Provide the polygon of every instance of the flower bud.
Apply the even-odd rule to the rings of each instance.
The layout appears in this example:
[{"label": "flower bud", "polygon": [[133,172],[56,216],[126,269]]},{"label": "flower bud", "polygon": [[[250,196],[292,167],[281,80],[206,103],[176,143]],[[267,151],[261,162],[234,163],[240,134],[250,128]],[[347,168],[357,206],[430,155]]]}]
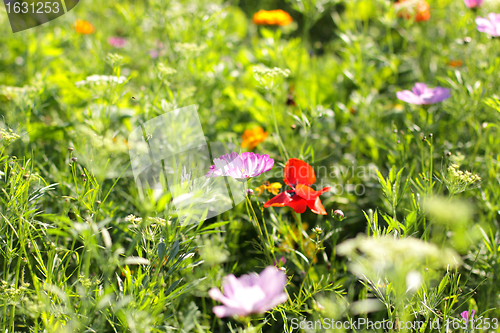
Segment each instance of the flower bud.
[{"label": "flower bud", "polygon": [[253,196],[254,192],[252,189],[247,189],[246,192],[248,196]]},{"label": "flower bud", "polygon": [[332,215],[334,216],[332,217],[338,218],[336,219],[342,220],[346,217],[345,216],[343,212],[344,211],[339,210],[335,210]]},{"label": "flower bud", "polygon": [[75,158],[74,156],[72,159],[73,162],[76,162],[77,160],[76,156]]}]

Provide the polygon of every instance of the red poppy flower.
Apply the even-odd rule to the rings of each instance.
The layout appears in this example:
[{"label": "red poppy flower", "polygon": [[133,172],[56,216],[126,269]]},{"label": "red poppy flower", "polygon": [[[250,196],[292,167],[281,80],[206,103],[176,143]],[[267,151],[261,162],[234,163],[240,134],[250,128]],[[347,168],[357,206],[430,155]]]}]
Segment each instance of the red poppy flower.
[{"label": "red poppy flower", "polygon": [[319,197],[322,193],[329,191],[331,187],[326,187],[319,191],[316,191],[310,187],[316,181],[316,177],[313,168],[305,162],[297,159],[289,159],[285,166],[285,177],[284,182],[293,189],[281,193],[265,203],[264,207],[290,207],[297,213],[304,213],[308,206],[315,214],[327,215],[326,211]]}]

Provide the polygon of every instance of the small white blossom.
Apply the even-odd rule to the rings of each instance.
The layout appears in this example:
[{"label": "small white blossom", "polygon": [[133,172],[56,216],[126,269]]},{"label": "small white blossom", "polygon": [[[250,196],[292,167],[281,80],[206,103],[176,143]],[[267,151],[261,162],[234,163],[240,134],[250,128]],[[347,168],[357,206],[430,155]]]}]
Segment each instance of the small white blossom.
[{"label": "small white blossom", "polygon": [[116,77],[118,76],[97,75],[98,74],[89,76],[84,80],[76,82],[75,85],[78,87],[85,85],[93,86],[96,85],[105,85],[111,83],[113,83],[122,84],[126,82],[127,78],[124,76]]}]

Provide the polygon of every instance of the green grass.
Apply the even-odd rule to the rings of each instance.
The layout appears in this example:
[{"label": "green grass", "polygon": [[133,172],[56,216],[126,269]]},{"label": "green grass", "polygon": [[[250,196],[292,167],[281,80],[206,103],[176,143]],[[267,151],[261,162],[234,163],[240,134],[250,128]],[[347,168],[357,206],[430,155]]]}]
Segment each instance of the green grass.
[{"label": "green grass", "polygon": [[[378,0],[261,2],[156,0],[84,1],[63,17],[34,29],[12,34],[4,8],[0,5],[0,166],[0,332],[8,332],[277,332],[290,331],[293,318],[405,322],[423,321],[421,332],[447,331],[432,326],[433,321],[448,322],[454,332],[468,331],[456,326],[463,310],[476,310],[476,332],[500,332],[487,326],[500,318],[499,248],[500,236],[500,75],[499,40],[477,31],[474,17],[500,11],[500,1],[488,0],[476,14],[458,0],[431,0],[431,20],[422,23],[398,17],[390,0]],[[195,104],[208,142],[228,142],[240,147],[243,130],[261,126],[270,134],[255,150],[276,160],[273,170],[248,182],[251,189],[267,181],[283,183],[283,167],[289,157],[307,161],[316,170],[318,187],[333,186],[333,190],[321,196],[328,215],[296,214],[289,208],[262,208],[273,195],[265,192],[212,219],[184,225],[173,207],[171,193],[139,188],[133,178],[127,140],[133,129],[168,111]],[[206,293],[211,287],[220,287],[223,276],[259,272],[284,256],[289,301],[247,321],[215,317],[211,308],[217,304]],[[443,102],[424,108],[398,101],[395,92],[411,88],[416,81],[450,89],[452,97]],[[287,27],[263,27],[252,24],[252,14],[259,9],[285,8],[296,21]],[[74,85],[94,74],[127,77],[124,83]],[[279,75],[271,82],[253,71],[259,65],[291,71],[288,76]],[[95,34],[80,35],[71,27],[79,17],[94,24]],[[116,50],[106,42],[111,35],[127,38],[127,47]],[[479,182],[464,178],[457,170],[479,175]],[[340,221],[331,214],[341,208],[346,218]],[[463,66],[450,67],[451,60],[461,60]],[[383,330],[361,328],[357,332]],[[409,290],[410,281],[420,282]]]}]

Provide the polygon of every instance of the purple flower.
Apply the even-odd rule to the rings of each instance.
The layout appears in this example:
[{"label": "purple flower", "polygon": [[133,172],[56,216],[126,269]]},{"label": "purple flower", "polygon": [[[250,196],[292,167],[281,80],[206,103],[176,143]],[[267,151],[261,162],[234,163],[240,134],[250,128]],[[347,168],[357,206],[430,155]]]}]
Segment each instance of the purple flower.
[{"label": "purple flower", "polygon": [[477,29],[478,31],[486,33],[492,36],[492,37],[496,37],[500,36],[500,14],[490,13],[488,15],[488,19],[480,17],[477,17],[475,21],[477,25]]},{"label": "purple flower", "polygon": [[481,6],[484,0],[464,0],[465,4],[468,8],[477,8]]},{"label": "purple flower", "polygon": [[251,152],[246,152],[239,155],[235,152],[220,156],[222,157],[214,159],[214,165],[210,166],[209,170],[206,176],[210,177],[229,176],[236,179],[243,179],[255,177],[271,169],[274,164],[274,160],[267,155],[261,155]]},{"label": "purple flower", "polygon": [[420,105],[424,104],[426,105],[440,102],[450,97],[450,90],[442,87],[428,88],[426,84],[422,83],[416,83],[411,92],[408,90],[397,92],[397,98],[408,103],[413,104]]},{"label": "purple flower", "polygon": [[[460,314],[465,321],[466,325],[469,321],[469,311],[464,311]],[[472,321],[474,317],[475,311],[476,310],[471,310],[471,315],[470,320]]]},{"label": "purple flower", "polygon": [[128,41],[124,38],[118,37],[109,37],[108,40],[109,45],[110,45],[116,48],[122,48],[126,46],[127,42]]},{"label": "purple flower", "polygon": [[223,305],[214,307],[213,311],[217,317],[221,318],[235,315],[244,316],[256,313],[261,314],[286,301],[288,297],[284,290],[287,282],[287,278],[285,274],[271,265],[262,271],[259,276],[255,273],[244,275],[237,279],[233,274],[226,276],[223,283],[223,293],[217,288],[212,288],[209,292],[209,296],[216,301],[220,301]]}]

